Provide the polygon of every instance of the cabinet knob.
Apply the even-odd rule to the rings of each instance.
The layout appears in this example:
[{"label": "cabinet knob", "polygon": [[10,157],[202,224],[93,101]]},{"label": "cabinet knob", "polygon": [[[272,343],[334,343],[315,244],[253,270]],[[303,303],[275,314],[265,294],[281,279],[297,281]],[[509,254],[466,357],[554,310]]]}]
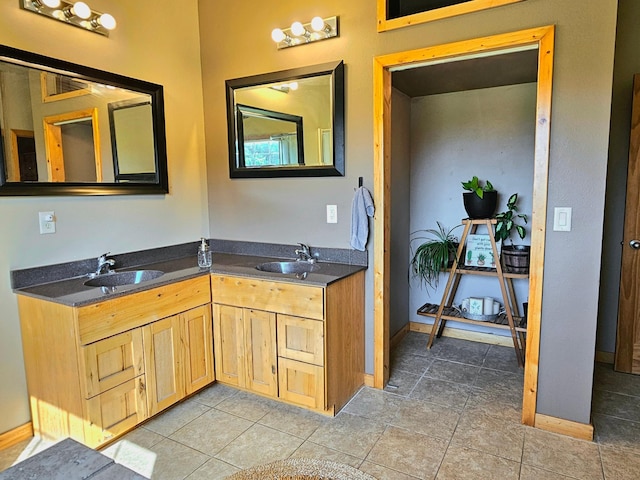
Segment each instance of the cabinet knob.
[{"label": "cabinet knob", "polygon": [[637,250],[640,249],[640,240],[634,239],[629,242],[629,244],[632,248]]}]

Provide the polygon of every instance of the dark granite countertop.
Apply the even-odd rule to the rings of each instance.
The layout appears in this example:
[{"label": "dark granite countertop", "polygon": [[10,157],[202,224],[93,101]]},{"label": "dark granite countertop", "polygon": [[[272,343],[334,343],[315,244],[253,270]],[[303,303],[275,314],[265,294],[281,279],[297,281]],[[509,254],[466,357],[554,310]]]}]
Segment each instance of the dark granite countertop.
[{"label": "dark granite countertop", "polygon": [[84,282],[89,279],[86,274],[23,286],[16,286],[14,280],[14,293],[75,307],[83,306],[189,279],[213,273],[217,274],[238,276],[324,287],[340,279],[365,269],[364,265],[327,262],[318,262],[319,269],[306,275],[306,278],[298,278],[292,274],[282,274],[259,271],[255,267],[262,262],[290,260],[277,257],[246,255],[214,252],[212,266],[209,270],[197,267],[197,257],[193,255],[149,263],[129,266],[115,271],[138,270],[160,270],[165,273],[158,278],[137,284],[105,288],[85,286]]}]

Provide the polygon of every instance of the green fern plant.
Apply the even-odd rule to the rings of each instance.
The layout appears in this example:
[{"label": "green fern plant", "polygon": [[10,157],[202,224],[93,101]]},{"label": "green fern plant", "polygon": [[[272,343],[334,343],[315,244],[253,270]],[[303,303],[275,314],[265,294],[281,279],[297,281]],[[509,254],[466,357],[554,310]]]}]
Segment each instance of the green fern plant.
[{"label": "green fern plant", "polygon": [[448,267],[450,259],[455,257],[458,245],[458,238],[451,232],[462,225],[448,229],[439,222],[437,222],[438,228],[434,229],[418,230],[411,235],[420,234],[411,240],[412,243],[421,240],[425,240],[413,252],[412,259],[410,263],[411,271],[414,278],[418,278],[421,284],[425,284],[433,289],[437,288],[441,271]]}]

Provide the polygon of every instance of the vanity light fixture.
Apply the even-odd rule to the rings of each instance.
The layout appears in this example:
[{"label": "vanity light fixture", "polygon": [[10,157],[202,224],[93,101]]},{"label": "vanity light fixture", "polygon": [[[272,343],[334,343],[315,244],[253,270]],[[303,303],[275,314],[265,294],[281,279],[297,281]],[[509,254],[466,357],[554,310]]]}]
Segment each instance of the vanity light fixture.
[{"label": "vanity light fixture", "polygon": [[293,22],[290,28],[281,29],[277,28],[273,30],[271,36],[273,41],[277,43],[277,48],[280,49],[309,43],[339,36],[338,25],[338,16],[328,17],[329,18],[314,17],[309,23]]},{"label": "vanity light fixture", "polygon": [[285,93],[289,93],[289,91],[294,91],[298,89],[298,82],[294,81],[295,82],[292,82],[277,84],[270,86],[271,89],[281,92]]},{"label": "vanity light fixture", "polygon": [[115,29],[117,23],[115,19],[112,15],[92,10],[87,3],[81,1],[61,0],[21,0],[21,7],[26,10],[46,16],[50,18],[109,37],[109,31]]}]

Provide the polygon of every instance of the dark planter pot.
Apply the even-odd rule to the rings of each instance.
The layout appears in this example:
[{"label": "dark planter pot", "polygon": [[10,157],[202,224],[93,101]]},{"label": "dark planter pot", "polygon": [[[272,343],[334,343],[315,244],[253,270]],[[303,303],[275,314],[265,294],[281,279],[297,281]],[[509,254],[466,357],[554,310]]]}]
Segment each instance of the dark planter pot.
[{"label": "dark planter pot", "polygon": [[492,217],[495,211],[497,203],[497,191],[491,191],[483,193],[483,198],[478,197],[475,192],[463,192],[463,199],[464,207],[470,219],[483,219]]},{"label": "dark planter pot", "polygon": [[529,272],[530,256],[530,246],[518,245],[502,245],[501,255],[505,271],[511,273],[526,274]]}]

